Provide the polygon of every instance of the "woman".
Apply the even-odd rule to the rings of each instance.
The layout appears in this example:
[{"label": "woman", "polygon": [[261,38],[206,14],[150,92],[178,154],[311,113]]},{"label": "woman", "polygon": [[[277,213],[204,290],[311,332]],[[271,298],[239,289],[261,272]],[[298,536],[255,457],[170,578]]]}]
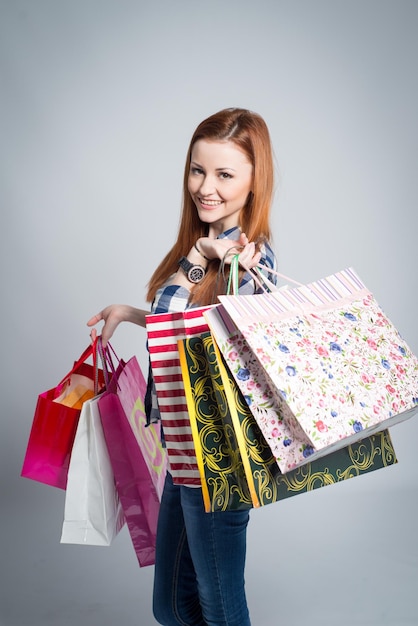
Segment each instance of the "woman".
[{"label": "woman", "polygon": [[[147,297],[153,313],[170,312],[216,302],[217,295],[225,290],[225,285],[219,285],[219,267],[222,262],[227,263],[239,252],[240,273],[239,294],[255,293],[257,287],[248,271],[260,262],[268,268],[275,268],[275,259],[269,243],[271,235],[269,221],[273,190],[273,161],[269,132],[263,119],[255,113],[242,109],[224,109],[209,117],[198,126],[191,140],[185,164],[182,215],[176,242],[151,277]],[[248,511],[204,513],[201,488],[175,485],[168,471],[158,522],[153,608],[156,621],[166,626],[251,626],[245,594],[244,575]],[[102,339],[105,345],[120,322],[128,321],[145,327],[146,311],[125,305],[110,305],[87,322],[90,327],[103,320]],[[149,419],[154,419],[159,407],[154,400]],[[151,378],[149,389],[154,394]]]}]

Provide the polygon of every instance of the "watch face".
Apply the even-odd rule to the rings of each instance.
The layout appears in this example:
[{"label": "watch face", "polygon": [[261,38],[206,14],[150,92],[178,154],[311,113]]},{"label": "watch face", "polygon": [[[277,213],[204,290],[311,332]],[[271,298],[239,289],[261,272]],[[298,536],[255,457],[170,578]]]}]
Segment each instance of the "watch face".
[{"label": "watch face", "polygon": [[201,281],[205,275],[205,270],[202,266],[198,265],[193,265],[187,258],[183,256],[179,261],[179,265],[185,273],[189,281],[193,283],[197,283]]},{"label": "watch face", "polygon": [[188,274],[188,278],[191,282],[195,283],[200,282],[203,278],[205,274],[205,273],[204,269],[200,266],[196,265],[189,270]]}]

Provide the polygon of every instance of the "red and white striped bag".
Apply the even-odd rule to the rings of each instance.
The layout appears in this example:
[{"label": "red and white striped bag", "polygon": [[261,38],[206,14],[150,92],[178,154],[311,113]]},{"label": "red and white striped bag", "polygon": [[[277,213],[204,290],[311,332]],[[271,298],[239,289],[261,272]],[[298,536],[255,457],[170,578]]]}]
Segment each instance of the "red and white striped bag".
[{"label": "red and white striped bag", "polygon": [[175,484],[197,485],[201,484],[196,458],[181,371],[177,341],[202,334],[210,329],[202,314],[211,306],[204,306],[173,313],[151,314],[146,316],[146,322],[150,359],[169,461],[170,469]]}]

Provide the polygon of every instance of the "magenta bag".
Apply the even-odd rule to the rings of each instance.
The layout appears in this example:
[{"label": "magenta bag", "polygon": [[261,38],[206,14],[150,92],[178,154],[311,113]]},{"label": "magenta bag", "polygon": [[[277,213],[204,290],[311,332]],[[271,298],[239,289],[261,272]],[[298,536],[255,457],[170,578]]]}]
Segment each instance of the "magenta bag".
[{"label": "magenta bag", "polygon": [[106,390],[97,402],[118,493],[132,541],[140,566],[154,565],[157,526],[157,522],[167,465],[166,453],[161,443],[159,423],[146,426],[144,402],[146,390],[146,383],[136,357],[132,357],[127,363],[121,360]]}]

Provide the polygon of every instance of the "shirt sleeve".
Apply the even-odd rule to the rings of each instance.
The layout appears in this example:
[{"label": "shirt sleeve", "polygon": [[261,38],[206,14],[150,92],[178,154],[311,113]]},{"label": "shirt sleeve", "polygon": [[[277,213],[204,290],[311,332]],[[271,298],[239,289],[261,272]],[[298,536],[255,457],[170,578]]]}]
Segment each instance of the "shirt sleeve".
[{"label": "shirt sleeve", "polygon": [[157,313],[176,312],[185,310],[187,307],[188,300],[190,296],[189,290],[182,286],[170,284],[158,290],[152,305],[152,313]]}]

